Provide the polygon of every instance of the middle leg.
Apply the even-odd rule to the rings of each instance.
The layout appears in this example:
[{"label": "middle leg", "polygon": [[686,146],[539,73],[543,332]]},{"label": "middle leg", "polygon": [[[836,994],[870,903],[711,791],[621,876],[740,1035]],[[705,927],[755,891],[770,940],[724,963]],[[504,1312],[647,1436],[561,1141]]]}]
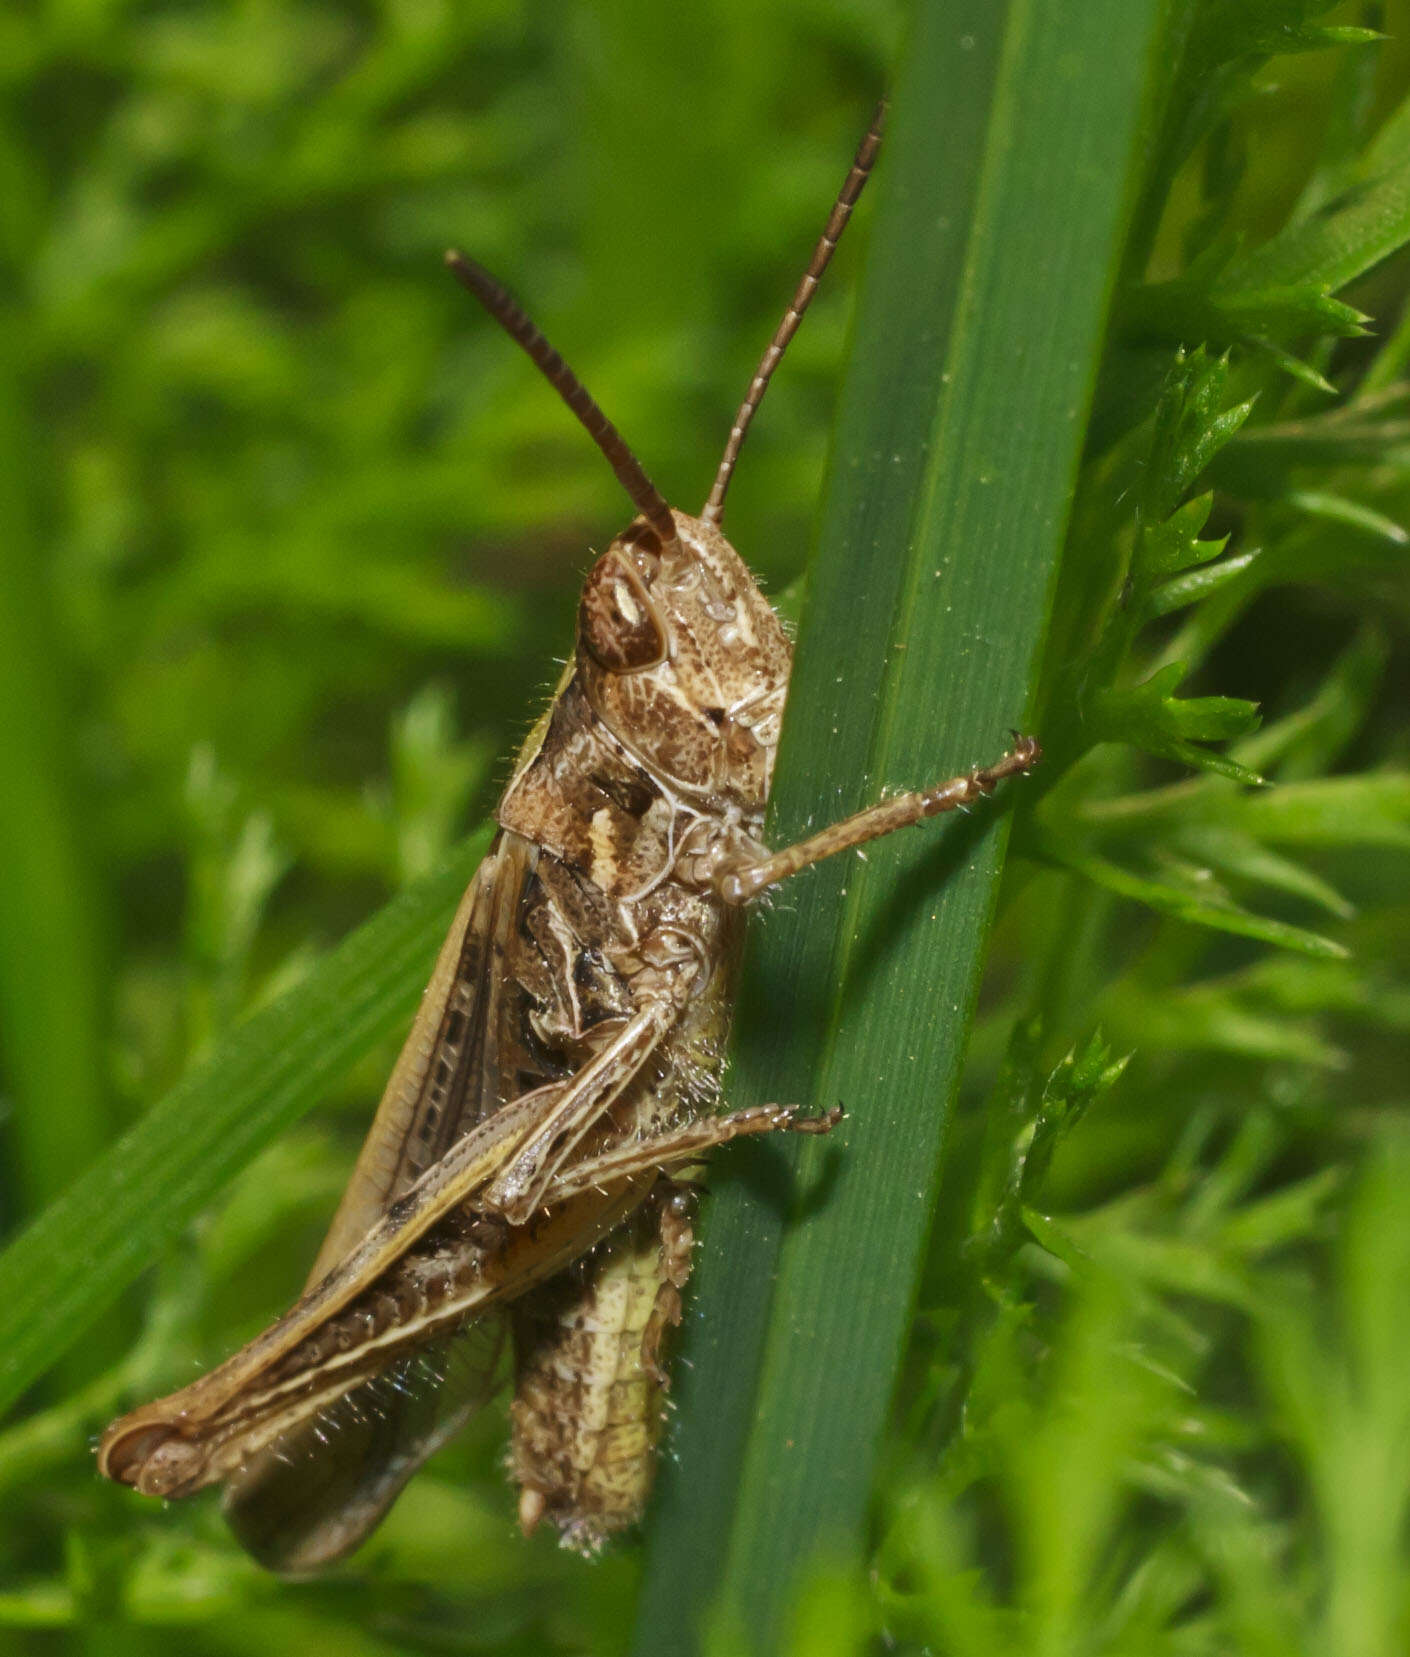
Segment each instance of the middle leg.
[{"label": "middle leg", "polygon": [[696,1160],[709,1150],[739,1137],[781,1131],[814,1134],[827,1134],[844,1116],[840,1105],[816,1116],[804,1116],[797,1107],[767,1104],[723,1115],[702,1118],[644,1139],[635,1140],[578,1163],[556,1175],[542,1193],[546,1206],[651,1170],[665,1170]]}]

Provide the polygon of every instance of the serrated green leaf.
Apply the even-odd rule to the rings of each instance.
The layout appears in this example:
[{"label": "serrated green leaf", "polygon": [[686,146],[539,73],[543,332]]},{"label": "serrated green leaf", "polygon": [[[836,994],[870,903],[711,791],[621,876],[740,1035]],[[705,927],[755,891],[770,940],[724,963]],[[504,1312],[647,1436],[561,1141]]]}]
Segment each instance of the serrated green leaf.
[{"label": "serrated green leaf", "polygon": [[1231,903],[1212,903],[1181,887],[1136,874],[1100,856],[1048,834],[1041,843],[1044,854],[1106,890],[1141,903],[1172,918],[1258,940],[1317,957],[1340,959],[1348,954],[1344,946],[1320,934],[1250,912]]},{"label": "serrated green leaf", "polygon": [[1378,846],[1390,849],[1410,849],[1410,775],[1398,771],[1354,776],[1340,776],[1280,785],[1255,795],[1231,796],[1211,805],[1222,820],[1237,823],[1258,840],[1287,845],[1334,847]]},{"label": "serrated green leaf", "polygon": [[1249,336],[1244,343],[1267,357],[1282,371],[1298,382],[1318,392],[1330,395],[1337,395],[1337,387],[1317,369],[1268,337]]},{"label": "serrated green leaf", "polygon": [[1255,1303],[1250,1282],[1240,1263],[1213,1250],[1205,1240],[1193,1241],[1129,1229],[1112,1229],[1100,1214],[1091,1217],[1069,1218],[1064,1222],[1073,1242],[1105,1267],[1133,1277],[1147,1286],[1216,1303],[1248,1309]]},{"label": "serrated green leaf", "polygon": [[1353,529],[1395,546],[1402,546],[1410,542],[1410,535],[1403,526],[1362,502],[1325,491],[1291,490],[1284,497],[1286,503],[1311,517]]},{"label": "serrated green leaf", "polygon": [[1256,728],[1259,716],[1256,705],[1241,699],[1223,697],[1179,698],[1169,694],[1186,676],[1185,663],[1172,661],[1138,685],[1095,691],[1089,699],[1084,722],[1094,741],[1125,741],[1148,752],[1258,786],[1264,780],[1230,757],[1194,746],[1201,741],[1225,740]]},{"label": "serrated green leaf", "polygon": [[1225,872],[1246,880],[1305,899],[1340,919],[1350,919],[1355,909],[1335,888],[1308,869],[1278,854],[1250,835],[1214,825],[1191,826],[1179,832],[1176,844]]},{"label": "serrated green leaf", "polygon": [[1253,398],[1224,409],[1223,405],[1229,365],[1225,357],[1211,357],[1202,347],[1179,357],[1169,373],[1157,410],[1150,456],[1142,489],[1142,519],[1148,523],[1165,522],[1177,509],[1187,491],[1206,468],[1212,458],[1242,426],[1254,406]]},{"label": "serrated green leaf", "polygon": [[1123,318],[1123,337],[1131,344],[1147,344],[1157,341],[1187,345],[1202,343],[1221,348],[1237,345],[1258,345],[1277,352],[1277,342],[1309,336],[1355,337],[1366,333],[1367,315],[1311,285],[1255,289],[1208,289],[1186,277],[1134,290],[1127,298]]},{"label": "serrated green leaf", "polygon": [[1177,509],[1163,522],[1143,528],[1133,566],[1133,574],[1138,580],[1151,581],[1216,557],[1227,543],[1227,536],[1216,541],[1201,542],[1197,537],[1209,518],[1214,494],[1210,491],[1192,499]]},{"label": "serrated green leaf", "polygon": [[1392,38],[1383,31],[1373,28],[1354,25],[1320,25],[1305,30],[1304,41],[1309,47],[1372,44]]},{"label": "serrated green leaf", "polygon": [[1189,741],[1210,741],[1231,739],[1256,728],[1259,721],[1258,705],[1243,699],[1216,696],[1195,698],[1164,698],[1161,703],[1169,728],[1181,739]]},{"label": "serrated green leaf", "polygon": [[1226,1245],[1242,1255],[1258,1255],[1319,1234],[1326,1227],[1331,1199],[1344,1187],[1346,1175],[1341,1168],[1331,1167],[1239,1206],[1221,1223],[1221,1236]]},{"label": "serrated green leaf", "polygon": [[1009,1166],[1001,1195],[969,1246],[982,1261],[982,1269],[992,1274],[1024,1240],[1024,1211],[1035,1203],[1061,1141],[1074,1129],[1089,1109],[1121,1079],[1131,1055],[1116,1057],[1099,1030],[1093,1032],[1081,1050],[1072,1049],[1044,1079],[1032,1117],[1020,1127],[1009,1148]]},{"label": "serrated green leaf", "polygon": [[1201,747],[1193,743],[1172,740],[1148,751],[1178,763],[1222,777],[1250,788],[1258,788],[1265,785],[1266,779],[1239,761],[1224,753]]},{"label": "serrated green leaf", "polygon": [[[1259,555],[1257,548],[1199,569],[1195,569],[1164,582],[1147,593],[1141,603],[1141,615],[1143,620],[1152,620],[1202,601],[1242,575]],[[1196,543],[1202,547],[1209,546],[1216,552],[1227,542],[1223,540],[1216,543]]]},{"label": "serrated green leaf", "polygon": [[[1256,1062],[1301,1065],[1329,1071],[1345,1067],[1345,1053],[1323,1037],[1309,1017],[1290,1017],[1261,1004],[1237,980],[1187,985],[1174,993],[1150,994],[1137,984],[1116,985],[1103,1006],[1103,1017],[1145,1054],[1209,1052]],[[1303,963],[1307,956],[1288,957]]]},{"label": "serrated green leaf", "polygon": [[1344,964],[1332,964],[1285,956],[1268,957],[1252,965],[1244,975],[1247,985],[1270,1006],[1298,1014],[1343,1014],[1397,1033],[1410,1030],[1410,988],[1388,976],[1378,967],[1365,971],[1352,971]]},{"label": "serrated green leaf", "polygon": [[1402,162],[1308,218],[1293,223],[1260,247],[1235,258],[1222,274],[1221,292],[1228,295],[1276,291],[1325,294],[1335,293],[1410,241],[1410,162]]}]

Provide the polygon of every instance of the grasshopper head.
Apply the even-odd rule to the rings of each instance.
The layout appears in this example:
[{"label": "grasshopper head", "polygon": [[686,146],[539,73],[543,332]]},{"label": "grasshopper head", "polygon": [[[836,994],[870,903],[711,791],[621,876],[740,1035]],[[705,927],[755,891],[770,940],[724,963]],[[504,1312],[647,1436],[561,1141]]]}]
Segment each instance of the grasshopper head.
[{"label": "grasshopper head", "polygon": [[754,813],[767,799],[791,661],[791,647],[777,617],[737,553],[713,524],[673,511],[675,537],[666,542],[641,518],[614,540],[587,577],[578,613],[578,666],[589,700],[609,728],[648,768],[686,792],[724,800]]},{"label": "grasshopper head", "polygon": [[880,149],[883,109],[878,109],[845,180],[811,260],[737,411],[710,493],[698,519],[670,508],[613,424],[513,297],[483,268],[454,249],[445,255],[450,271],[529,356],[591,436],[641,514],[609,547],[588,575],[579,609],[577,669],[596,714],[644,765],[684,793],[755,815],[766,803],[791,661],[791,648],[775,614],[718,526],[741,445],[776,367],[800,323]]}]

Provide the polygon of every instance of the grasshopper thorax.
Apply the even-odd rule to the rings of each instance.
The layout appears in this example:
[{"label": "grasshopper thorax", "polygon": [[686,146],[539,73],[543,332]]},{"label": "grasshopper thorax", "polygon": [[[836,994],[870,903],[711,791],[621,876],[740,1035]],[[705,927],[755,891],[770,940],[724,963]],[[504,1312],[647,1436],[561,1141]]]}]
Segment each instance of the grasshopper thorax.
[{"label": "grasshopper thorax", "polygon": [[592,708],[612,732],[652,773],[686,793],[736,805],[751,814],[762,810],[769,788],[791,662],[791,646],[779,620],[745,564],[720,531],[703,520],[673,510],[675,536],[666,543],[644,519],[636,519],[602,554],[587,578],[578,612],[578,672]]}]

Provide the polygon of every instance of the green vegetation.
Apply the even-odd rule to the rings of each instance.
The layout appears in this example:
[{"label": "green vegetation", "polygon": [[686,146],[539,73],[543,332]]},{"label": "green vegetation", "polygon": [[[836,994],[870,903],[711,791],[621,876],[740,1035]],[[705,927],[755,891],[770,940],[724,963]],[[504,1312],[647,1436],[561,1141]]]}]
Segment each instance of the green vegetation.
[{"label": "green vegetation", "polygon": [[[0,1192],[10,1244],[0,1272],[0,1626],[6,1650],[596,1653],[698,1651],[1389,1656],[1410,1644],[1410,1192],[1407,634],[1410,501],[1410,6],[1214,0],[954,0],[915,23],[878,4],[513,9],[488,5],[119,4],[8,16],[0,129],[0,701],[9,715],[0,757]],[[1020,721],[1043,737],[1044,766],[994,807],[802,878],[755,927],[733,1094],[848,1105],[832,1142],[733,1149],[715,1174],[664,1480],[645,1538],[590,1565],[513,1531],[498,1405],[414,1483],[371,1545],[324,1582],[280,1584],[238,1553],[207,1497],[165,1509],[95,1480],[87,1443],[115,1410],[182,1382],[260,1327],[298,1288],[514,746],[568,642],[575,581],[624,513],[609,473],[551,396],[438,268],[456,241],[512,282],[677,502],[702,500],[731,414],[882,83],[896,87],[892,149],[752,435],[729,507],[731,536],[775,591],[802,570],[822,500],[773,833],[993,754]]]}]

